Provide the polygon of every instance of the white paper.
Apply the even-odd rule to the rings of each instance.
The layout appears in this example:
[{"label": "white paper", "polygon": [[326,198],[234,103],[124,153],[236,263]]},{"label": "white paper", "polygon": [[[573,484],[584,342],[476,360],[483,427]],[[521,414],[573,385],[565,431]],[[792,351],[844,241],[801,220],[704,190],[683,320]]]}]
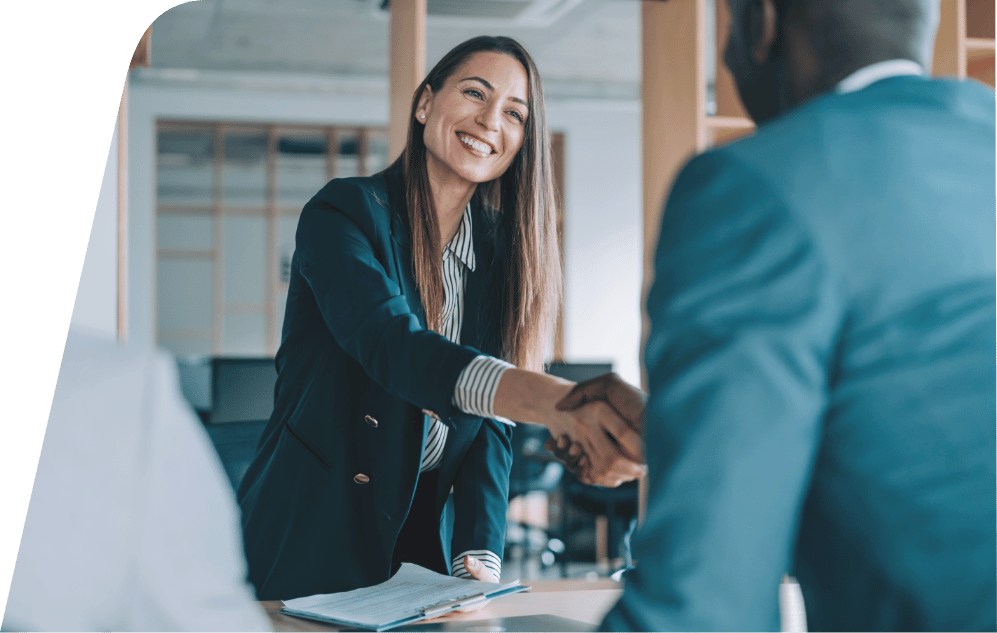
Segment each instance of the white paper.
[{"label": "white paper", "polygon": [[482,594],[504,593],[519,585],[519,581],[503,584],[461,579],[442,575],[410,563],[403,563],[399,571],[388,581],[375,586],[344,592],[312,596],[284,601],[285,610],[292,614],[334,621],[371,629],[381,629],[397,622],[421,615],[423,610],[430,607]]}]

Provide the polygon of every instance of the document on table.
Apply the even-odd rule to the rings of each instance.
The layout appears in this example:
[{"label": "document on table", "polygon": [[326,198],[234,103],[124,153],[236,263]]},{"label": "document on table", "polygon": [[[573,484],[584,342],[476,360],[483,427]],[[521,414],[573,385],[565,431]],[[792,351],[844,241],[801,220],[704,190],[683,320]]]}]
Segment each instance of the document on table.
[{"label": "document on table", "polygon": [[351,591],[311,596],[284,601],[283,613],[304,618],[346,625],[359,628],[382,631],[443,614],[500,596],[529,589],[518,581],[502,584],[456,578],[439,574],[411,563],[403,563],[400,570],[390,579],[378,585]]}]

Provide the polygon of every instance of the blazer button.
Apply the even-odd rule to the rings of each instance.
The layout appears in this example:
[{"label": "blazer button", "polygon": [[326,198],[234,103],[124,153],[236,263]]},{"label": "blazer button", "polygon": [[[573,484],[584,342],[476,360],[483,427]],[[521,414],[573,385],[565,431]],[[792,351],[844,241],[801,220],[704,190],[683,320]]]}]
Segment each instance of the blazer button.
[{"label": "blazer button", "polygon": [[368,476],[362,473],[360,473],[356,475],[355,474],[354,479],[355,483],[360,484],[367,484],[370,480]]},{"label": "blazer button", "polygon": [[440,417],[434,412],[427,409],[423,409],[422,412],[426,415],[435,420],[440,421]]},{"label": "blazer button", "polygon": [[376,428],[378,427],[378,421],[369,415],[365,415],[364,419],[371,427]]}]

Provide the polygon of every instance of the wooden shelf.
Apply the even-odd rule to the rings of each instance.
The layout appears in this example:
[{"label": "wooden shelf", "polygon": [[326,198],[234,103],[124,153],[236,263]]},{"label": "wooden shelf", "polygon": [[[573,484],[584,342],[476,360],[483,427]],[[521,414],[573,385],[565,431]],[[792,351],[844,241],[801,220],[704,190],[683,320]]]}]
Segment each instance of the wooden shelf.
[{"label": "wooden shelf", "polygon": [[965,46],[968,60],[972,60],[989,57],[995,56],[995,40],[992,38],[975,38],[967,37]]},{"label": "wooden shelf", "polygon": [[709,116],[705,118],[704,125],[707,135],[709,146],[715,146],[722,145],[753,133],[755,126],[752,120],[746,117],[736,116]]},{"label": "wooden shelf", "polygon": [[754,123],[750,118],[733,116],[708,116],[705,120],[705,125],[707,129],[714,130],[749,130],[755,127]]}]

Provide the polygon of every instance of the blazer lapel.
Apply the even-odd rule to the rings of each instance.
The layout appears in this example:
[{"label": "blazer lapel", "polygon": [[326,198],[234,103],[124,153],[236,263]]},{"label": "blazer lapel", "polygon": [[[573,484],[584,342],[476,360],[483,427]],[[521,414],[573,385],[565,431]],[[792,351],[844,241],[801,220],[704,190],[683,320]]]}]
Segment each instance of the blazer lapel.
[{"label": "blazer lapel", "polygon": [[490,287],[496,276],[495,237],[492,224],[477,198],[472,204],[473,224],[472,229],[475,258],[475,271],[469,271],[464,296],[464,319],[462,324],[460,342],[490,355],[498,355],[498,337],[496,332],[497,322],[494,313],[496,298]]},{"label": "blazer lapel", "polygon": [[396,273],[398,281],[412,311],[416,316],[422,326],[426,328],[426,319],[419,292],[412,272],[411,255],[411,234],[407,222],[402,216],[404,209],[404,183],[399,169],[390,168],[384,172],[387,183],[389,209],[391,214],[391,235],[395,258]]}]

